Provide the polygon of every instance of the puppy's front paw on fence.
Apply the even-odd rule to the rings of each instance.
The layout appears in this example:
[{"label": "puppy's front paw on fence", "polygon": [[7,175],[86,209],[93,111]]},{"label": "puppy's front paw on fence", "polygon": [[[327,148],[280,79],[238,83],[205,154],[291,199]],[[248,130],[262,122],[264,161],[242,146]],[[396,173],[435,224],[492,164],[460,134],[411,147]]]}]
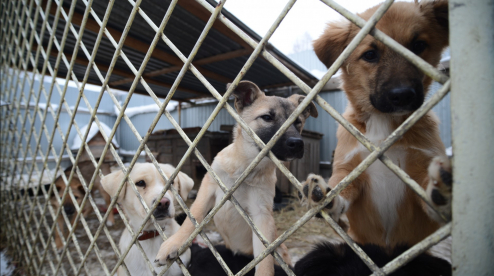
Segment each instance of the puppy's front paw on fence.
[{"label": "puppy's front paw on fence", "polygon": [[[434,158],[429,166],[428,172],[429,176],[429,181],[426,192],[428,196],[431,201],[435,206],[448,220],[451,219],[451,212],[452,190],[452,169],[449,158],[443,157],[438,157],[440,156]],[[431,210],[430,214],[434,219],[438,221],[442,221],[441,219],[435,211]]]},{"label": "puppy's front paw on fence", "polygon": [[167,262],[175,259],[178,258],[179,254],[179,249],[181,244],[174,241],[172,236],[162,244],[158,253],[155,260],[155,265],[158,266],[163,266],[167,264]]},{"label": "puppy's front paw on fence", "polygon": [[[299,197],[303,200],[306,200],[310,207],[318,204],[325,199],[326,195],[331,189],[327,183],[322,176],[317,175],[313,174],[309,174],[306,180],[302,183],[303,187],[303,195],[299,193]],[[323,210],[327,212],[334,220],[338,222],[342,214],[346,212],[348,206],[345,199],[338,195],[332,200],[332,201],[325,206]],[[316,216],[320,217],[320,213]]]}]

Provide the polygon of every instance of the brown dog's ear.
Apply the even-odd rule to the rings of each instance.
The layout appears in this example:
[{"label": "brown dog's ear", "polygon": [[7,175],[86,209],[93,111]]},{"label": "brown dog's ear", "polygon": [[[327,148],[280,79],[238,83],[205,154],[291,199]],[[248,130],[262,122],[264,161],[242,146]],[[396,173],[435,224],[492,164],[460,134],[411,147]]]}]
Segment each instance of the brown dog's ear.
[{"label": "brown dog's ear", "polygon": [[[240,81],[238,85],[233,93],[235,97],[235,107],[238,112],[240,112],[246,107],[250,105],[260,96],[264,94],[257,85],[249,81]],[[227,91],[231,84],[230,82],[227,86]]]},{"label": "brown dog's ear", "polygon": [[[101,183],[103,188],[111,197],[115,196],[118,190],[120,184],[124,176],[124,175],[123,171],[119,170],[109,174],[105,176],[101,179]],[[125,183],[118,197],[117,202],[118,203],[124,198],[126,191],[126,183]]]},{"label": "brown dog's ear", "polygon": [[448,1],[446,0],[437,0],[435,1],[424,1],[420,6],[421,11],[428,20],[430,22],[430,26],[438,26],[439,30],[438,34],[443,36],[441,40],[445,43],[444,47],[449,44],[448,33],[449,35]]},{"label": "brown dog's ear", "polygon": [[342,52],[345,48],[349,42],[351,38],[349,37],[350,31],[350,22],[346,21],[339,21],[337,22],[330,22],[327,26],[322,35],[317,39],[313,41],[313,47],[316,54],[320,60],[324,65],[329,68],[333,64],[336,59]]},{"label": "brown dog's ear", "polygon": [[[301,114],[306,118],[307,118],[310,116],[317,118],[318,116],[318,112],[315,104],[311,100],[311,102]],[[298,106],[305,98],[305,96],[296,94],[294,94],[287,99],[292,102],[296,105]]]}]

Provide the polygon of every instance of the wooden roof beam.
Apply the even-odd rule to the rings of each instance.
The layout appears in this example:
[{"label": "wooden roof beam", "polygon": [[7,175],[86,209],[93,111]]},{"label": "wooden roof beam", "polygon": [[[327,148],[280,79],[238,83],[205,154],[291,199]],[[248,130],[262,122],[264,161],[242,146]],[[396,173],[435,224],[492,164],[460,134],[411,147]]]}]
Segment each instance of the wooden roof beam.
[{"label": "wooden roof beam", "polygon": [[[201,59],[193,62],[194,66],[208,64],[220,61],[231,59],[242,56],[244,56],[251,53],[251,50],[241,49],[217,55]],[[183,68],[180,66],[173,66],[171,67],[167,67],[162,69],[149,72],[143,75],[146,77],[152,77],[156,76],[163,75],[173,72],[179,71]],[[133,78],[127,78],[121,80],[110,83],[110,85],[119,85],[131,82],[133,81]]]},{"label": "wooden roof beam", "polygon": [[[173,65],[182,66],[183,62],[177,57],[162,50],[155,48],[152,53],[152,57]],[[128,35],[125,40],[124,45],[135,50],[143,53],[147,53],[150,45],[140,40]],[[197,69],[205,76],[218,81],[225,83],[232,82],[233,80],[216,73],[210,71],[196,66]],[[86,25],[86,29],[91,31],[95,33],[98,33],[100,29],[99,25],[94,19],[88,18]],[[106,28],[108,31],[116,41],[119,41],[122,35],[122,32],[108,26]],[[80,26],[82,22],[83,16],[82,14],[74,12],[72,20],[72,24]],[[53,16],[56,12],[56,6],[52,5],[50,12]],[[68,13],[68,9],[64,8],[67,13]]]},{"label": "wooden roof beam", "polygon": [[[131,72],[129,72],[114,68],[112,74],[128,78],[132,78],[132,82],[136,76]],[[149,78],[143,77],[147,83],[167,88],[171,88],[172,84],[167,83],[155,80]],[[210,94],[197,91],[179,86],[177,90],[184,92],[189,93],[203,97],[206,96],[211,96]],[[75,62],[80,65],[87,66],[89,65],[89,62],[86,58],[76,57]],[[100,71],[108,72],[110,66],[96,62],[97,66]],[[52,49],[50,55],[55,57],[58,55],[58,51]],[[68,60],[72,60],[72,55],[65,53],[64,54]],[[33,46],[33,51],[36,51],[37,46]],[[171,98],[175,100],[178,100],[176,96]],[[114,88],[115,85],[108,84]],[[95,84],[98,85],[102,84]]]},{"label": "wooden roof beam", "polygon": [[[182,0],[178,2],[180,6],[195,16],[205,22],[209,20],[211,13],[206,9],[199,4],[194,0]],[[216,20],[213,27],[225,36],[241,45],[245,49],[252,49],[252,47],[235,33],[220,21]],[[298,76],[302,80],[308,84],[312,85],[316,82],[311,79],[289,63],[285,60],[281,58],[272,51],[270,49],[270,43],[264,48],[268,51],[285,66]],[[261,55],[258,57],[263,59],[265,58]]]}]

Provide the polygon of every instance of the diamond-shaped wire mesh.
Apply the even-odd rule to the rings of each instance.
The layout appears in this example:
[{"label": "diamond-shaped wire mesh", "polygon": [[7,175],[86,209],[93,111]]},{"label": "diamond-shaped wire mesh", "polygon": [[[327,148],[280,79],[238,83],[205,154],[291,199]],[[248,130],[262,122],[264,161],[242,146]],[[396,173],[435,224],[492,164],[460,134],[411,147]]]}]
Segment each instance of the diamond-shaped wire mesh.
[{"label": "diamond-shaped wire mesh", "polygon": [[[379,159],[405,183],[433,208],[421,187],[386,156],[385,151],[449,92],[450,84],[448,77],[374,27],[393,2],[389,0],[384,2],[367,22],[331,0],[322,1],[361,28],[359,32],[318,83],[312,88],[265,49],[266,43],[297,0],[290,0],[260,42],[255,41],[227,18],[220,15],[225,0],[214,7],[203,0],[196,1],[211,13],[210,17],[189,55],[185,56],[163,32],[179,0],[172,0],[159,26],[140,7],[142,0],[127,0],[132,10],[120,37],[114,37],[106,27],[115,2],[110,0],[103,16],[91,9],[94,0],[83,0],[85,9],[79,28],[72,24],[77,1],[41,0],[5,1],[1,1],[1,99],[9,104],[2,107],[1,151],[2,213],[7,223],[3,226],[20,262],[24,263],[29,274],[92,275],[92,269],[86,262],[94,257],[106,275],[114,275],[120,266],[128,272],[124,260],[132,245],[121,252],[105,223],[114,207],[118,209],[125,227],[132,234],[132,241],[141,253],[151,273],[156,269],[144,252],[137,238],[145,225],[134,231],[116,201],[118,195],[114,196],[105,213],[100,213],[97,202],[90,193],[98,177],[104,177],[101,168],[105,159],[95,157],[86,141],[93,121],[106,142],[100,156],[106,156],[108,151],[125,175],[119,186],[119,193],[127,181],[147,212],[146,220],[151,220],[163,240],[168,239],[152,214],[159,202],[148,206],[128,176],[143,150],[167,183],[160,197],[170,190],[196,228],[178,252],[183,253],[198,234],[202,237],[228,275],[233,275],[204,232],[204,227],[227,201],[231,202],[267,248],[236,275],[243,275],[252,269],[265,257],[271,253],[288,275],[295,275],[275,249],[317,213],[321,212],[325,220],[350,246],[376,275],[389,274],[411,259],[448,236],[452,230],[450,222],[381,269],[377,266],[323,209],[334,197],[374,162]],[[278,139],[313,100],[328,113],[370,151],[369,155],[327,195],[322,203],[312,208],[293,225],[273,241],[269,241],[258,229],[249,215],[232,195],[265,155],[269,157],[299,191],[303,187],[296,178],[270,151]],[[317,94],[368,33],[403,56],[435,81],[445,85],[416,111],[379,146],[373,144],[359,131]],[[308,95],[268,143],[264,144],[227,102],[238,83],[260,55]],[[230,189],[225,186],[196,147],[215,118],[224,107],[229,113],[262,150]],[[221,95],[192,62],[216,20],[220,21],[254,50],[225,93]],[[219,103],[192,142],[166,108],[188,70],[193,74]],[[175,187],[171,185],[187,159],[192,153],[196,156],[225,194],[219,204],[215,206],[201,222],[196,221]],[[168,119],[189,147],[172,174],[168,176],[161,170],[155,157],[146,143],[162,115]],[[171,87],[164,102],[160,101],[150,85],[153,81],[143,73],[158,43],[165,43],[183,64]],[[125,112],[138,85],[142,86],[160,109],[151,124],[145,137],[141,136]],[[138,69],[130,59],[124,44],[136,16],[142,18],[155,34]],[[125,165],[111,142],[122,119],[126,122],[140,144],[129,165]],[[68,156],[72,168],[68,175],[61,173],[61,179],[67,187],[76,176],[80,179],[86,192],[82,201],[78,201],[71,188],[63,189],[60,197],[50,195],[59,193],[55,184],[57,176],[48,165],[49,158],[55,158],[55,169],[61,168],[62,156]],[[106,91],[119,113],[110,133],[105,132],[104,126],[98,117],[98,108]],[[101,67],[94,61],[103,38],[108,39],[115,49],[109,67]],[[101,83],[101,89],[96,104],[92,105],[84,92],[90,74],[96,75]],[[83,38],[86,24],[91,16],[100,28],[93,46],[85,45]],[[96,169],[88,183],[84,178],[78,165],[84,152],[88,154],[89,160]],[[74,119],[82,100],[91,115],[84,132]],[[80,50],[88,61],[83,80],[77,78],[73,68]],[[112,82],[112,73],[122,61],[134,75],[126,79]],[[111,86],[132,82],[123,104],[119,102]],[[72,126],[83,143],[74,157],[68,142]],[[69,81],[73,81],[80,93],[73,107],[65,99]],[[100,243],[103,238],[115,252],[111,266],[107,261],[108,256],[102,254]],[[82,215],[88,204],[95,212],[98,224],[90,224]],[[65,199],[73,201],[76,210],[72,220],[61,206]],[[71,57],[64,52],[68,35],[77,38]],[[66,129],[59,124],[62,109],[67,111],[71,121]],[[61,67],[68,69],[64,82],[61,86],[56,80]],[[49,90],[43,85],[35,86],[36,81],[43,80],[46,76],[51,77]],[[55,233],[60,236],[62,245],[60,250],[55,241]],[[61,140],[62,146],[58,152],[54,144],[55,139]],[[189,274],[184,264],[177,259],[185,276]],[[51,184],[46,187],[41,182],[45,174]],[[90,245],[82,247],[79,241],[83,237]],[[26,191],[29,186],[37,196],[31,197]],[[31,186],[30,179],[35,175],[39,181]],[[53,129],[47,128],[46,120],[54,122]],[[56,60],[50,64],[50,56],[56,52]],[[41,98],[47,103],[44,109],[40,107]],[[55,92],[60,103],[52,103]],[[77,233],[78,224],[82,225],[84,232]],[[41,167],[36,166],[38,158],[43,162]],[[55,198],[57,204],[50,203],[50,198]],[[158,275],[163,275],[169,268],[165,268]],[[62,224],[56,223],[60,216]]]}]

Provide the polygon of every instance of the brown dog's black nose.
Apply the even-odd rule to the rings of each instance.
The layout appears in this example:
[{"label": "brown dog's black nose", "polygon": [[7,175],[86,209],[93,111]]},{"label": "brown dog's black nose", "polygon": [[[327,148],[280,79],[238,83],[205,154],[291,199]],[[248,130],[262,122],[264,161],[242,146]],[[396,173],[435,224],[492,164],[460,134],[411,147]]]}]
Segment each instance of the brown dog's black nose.
[{"label": "brown dog's black nose", "polygon": [[414,88],[410,87],[398,87],[400,88],[395,88],[390,90],[388,94],[388,98],[392,105],[396,107],[405,107],[411,105],[414,101],[416,96],[416,92]]},{"label": "brown dog's black nose", "polygon": [[301,138],[291,137],[286,140],[286,146],[291,150],[295,152],[297,152],[304,149],[304,143],[302,139]]},{"label": "brown dog's black nose", "polygon": [[68,205],[64,205],[64,210],[67,215],[71,215],[75,213],[75,207],[72,205],[66,204]]}]

